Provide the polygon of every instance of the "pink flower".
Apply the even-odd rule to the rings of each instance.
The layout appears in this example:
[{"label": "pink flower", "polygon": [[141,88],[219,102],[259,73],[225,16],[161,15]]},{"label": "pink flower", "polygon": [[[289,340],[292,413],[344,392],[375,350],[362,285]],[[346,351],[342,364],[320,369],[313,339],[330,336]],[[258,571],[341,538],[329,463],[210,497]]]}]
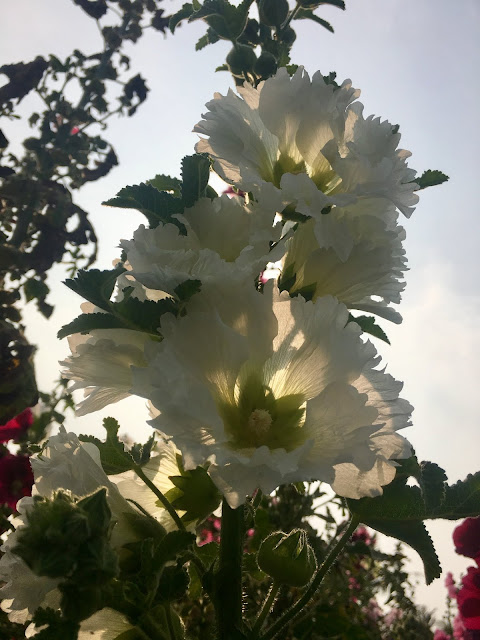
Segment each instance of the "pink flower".
[{"label": "pink flower", "polygon": [[446,575],[445,582],[444,582],[446,589],[447,587],[448,597],[451,599],[455,599],[458,591],[455,585],[455,582],[453,576],[451,572],[448,572]]},{"label": "pink flower", "polygon": [[473,567],[469,567],[467,571],[467,575],[462,578],[462,588],[458,591],[457,598],[457,602],[460,616],[464,626],[468,630],[480,630],[480,569]]},{"label": "pink flower", "polygon": [[478,565],[480,558],[480,517],[468,518],[453,531],[453,540],[455,545],[455,549],[458,554],[463,555],[470,558],[474,558]]},{"label": "pink flower", "polygon": [[75,135],[79,133],[80,131],[79,127],[75,126],[73,127],[72,127],[70,131],[70,135]]},{"label": "pink flower", "polygon": [[32,424],[33,422],[33,415],[30,408],[27,408],[5,424],[0,426],[0,442],[6,442],[10,440],[19,440]]},{"label": "pink flower", "polygon": [[20,455],[17,456],[8,453],[0,458],[0,504],[6,504],[14,511],[18,500],[23,497],[31,495],[31,490],[34,482],[34,478],[28,456]]},{"label": "pink flower", "polygon": [[448,634],[443,630],[437,629],[434,634],[434,636],[433,640],[452,640],[452,635]]},{"label": "pink flower", "polygon": [[466,630],[464,625],[459,614],[458,614],[453,621],[452,628],[453,626],[453,638],[456,640],[465,640],[465,636],[464,634]]},{"label": "pink flower", "polygon": [[375,543],[375,536],[372,537],[369,532],[364,526],[359,526],[353,534],[351,538],[352,542],[362,542],[368,546],[369,546]]}]

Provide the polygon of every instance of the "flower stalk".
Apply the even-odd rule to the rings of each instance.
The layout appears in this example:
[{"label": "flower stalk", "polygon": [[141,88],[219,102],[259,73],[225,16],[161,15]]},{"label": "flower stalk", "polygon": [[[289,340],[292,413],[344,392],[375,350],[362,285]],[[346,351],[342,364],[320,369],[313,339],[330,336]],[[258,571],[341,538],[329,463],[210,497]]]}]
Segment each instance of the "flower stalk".
[{"label": "flower stalk", "polygon": [[218,640],[229,640],[234,637],[242,626],[242,572],[243,546],[245,526],[243,506],[232,510],[224,498],[222,505],[222,522],[219,561],[219,567],[215,577],[214,598],[218,624]]},{"label": "flower stalk", "polygon": [[143,471],[140,465],[134,464],[133,463],[132,468],[138,476],[151,490],[155,494],[169,514],[177,526],[179,530],[185,531],[186,527],[180,518],[177,513],[168,500],[160,490],[155,485],[148,477]]}]

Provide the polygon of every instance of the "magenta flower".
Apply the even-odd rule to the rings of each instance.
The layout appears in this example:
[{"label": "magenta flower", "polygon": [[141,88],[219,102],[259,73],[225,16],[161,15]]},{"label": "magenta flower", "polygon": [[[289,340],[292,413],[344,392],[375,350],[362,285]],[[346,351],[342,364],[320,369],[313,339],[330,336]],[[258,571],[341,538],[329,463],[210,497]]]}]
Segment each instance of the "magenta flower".
[{"label": "magenta flower", "polygon": [[19,440],[21,437],[33,423],[33,415],[30,408],[26,408],[25,410],[9,421],[4,425],[0,425],[0,442],[6,442],[10,440]]},{"label": "magenta flower", "polygon": [[458,591],[457,598],[457,602],[460,616],[464,626],[468,630],[480,630],[480,569],[475,567],[469,567],[467,571],[467,575],[462,578],[462,588]]},{"label": "magenta flower", "polygon": [[453,531],[453,540],[455,545],[455,549],[458,554],[475,559],[478,565],[480,560],[480,517],[468,518]]},{"label": "magenta flower", "polygon": [[14,455],[8,453],[0,458],[0,504],[6,504],[15,511],[17,502],[23,497],[31,495],[34,478],[28,456],[20,455]]}]

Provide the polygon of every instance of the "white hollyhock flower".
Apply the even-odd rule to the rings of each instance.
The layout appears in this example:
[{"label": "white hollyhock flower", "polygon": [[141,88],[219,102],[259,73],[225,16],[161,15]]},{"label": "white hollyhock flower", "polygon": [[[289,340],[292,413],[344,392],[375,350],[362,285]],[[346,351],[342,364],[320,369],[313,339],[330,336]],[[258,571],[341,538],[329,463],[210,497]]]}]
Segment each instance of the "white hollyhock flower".
[{"label": "white hollyhock flower", "polygon": [[88,334],[76,334],[69,336],[68,340],[72,355],[59,363],[66,368],[62,371],[62,376],[75,382],[68,390],[84,389],[85,399],[77,405],[76,414],[80,416],[103,408],[109,404],[117,402],[130,395],[131,381],[131,367],[146,364],[143,353],[145,344],[151,339],[147,334],[133,330],[115,329],[100,329],[92,331]]},{"label": "white hollyhock flower", "polygon": [[103,608],[95,613],[87,619],[81,622],[78,634],[78,640],[116,640],[125,637],[129,637],[129,632],[135,631],[136,627],[132,625],[125,615],[111,608]]},{"label": "white hollyhock flower", "polygon": [[334,295],[349,308],[370,312],[396,322],[401,322],[401,315],[389,306],[390,302],[399,304],[404,287],[403,274],[406,269],[406,260],[402,242],[405,237],[404,229],[396,225],[388,225],[385,221],[373,216],[351,217],[338,215],[339,219],[345,223],[353,240],[353,246],[347,259],[343,262],[334,249],[320,247],[314,233],[315,222],[311,219],[299,225],[293,236],[286,241],[286,253],[283,260],[280,287],[288,289],[291,294],[300,292],[303,296],[314,300],[325,295]]},{"label": "white hollyhock flower", "polygon": [[[98,449],[94,444],[80,442],[75,434],[63,431],[56,436],[51,437],[42,453],[30,458],[35,480],[32,494],[51,498],[57,489],[65,489],[80,497],[92,493],[101,487],[107,487],[107,499],[115,524],[112,531],[111,544],[118,548],[129,542],[137,540],[138,536],[131,524],[131,518],[140,513],[126,498],[131,498],[143,509],[169,530],[174,528],[170,518],[155,502],[155,495],[146,485],[135,480],[130,472],[108,477],[102,468]],[[14,523],[18,530],[9,535],[2,549],[4,554],[0,560],[0,580],[6,583],[0,590],[3,610],[8,611],[11,620],[23,622],[31,617],[39,606],[58,607],[60,598],[57,586],[60,580],[35,575],[22,559],[14,554],[12,550],[16,545],[17,532],[26,524],[26,516],[33,505],[33,497],[21,499],[17,506],[20,515]],[[168,480],[168,475],[179,475],[178,465],[174,461],[174,451],[172,445],[166,445],[159,455],[153,456],[143,469],[161,490],[175,486]]]},{"label": "white hollyhock flower", "polygon": [[[191,313],[180,319],[162,318],[164,341],[147,349],[148,367],[134,370],[134,390],[139,396],[147,397],[161,413],[151,424],[171,437],[183,454],[186,469],[192,468],[208,459],[212,463],[208,471],[232,507],[237,507],[257,488],[269,493],[282,483],[306,480],[336,481],[338,464],[353,464],[361,475],[370,472],[371,482],[348,487],[349,493],[381,493],[382,476],[371,472],[379,461],[390,466],[387,449],[402,443],[401,457],[408,454],[409,446],[394,432],[409,424],[410,404],[397,398],[401,385],[373,368],[377,363],[374,346],[360,340],[360,328],[354,323],[347,324],[348,310],[331,297],[320,298],[314,303],[273,293],[273,308],[267,287],[267,294],[259,296],[257,324],[248,328],[258,334],[255,341],[228,326],[215,311]],[[383,440],[374,437],[381,429]]]},{"label": "white hollyhock flower", "polygon": [[16,546],[19,531],[25,524],[26,516],[33,505],[33,497],[24,497],[17,504],[19,516],[14,518],[12,522],[16,530],[10,534],[0,549],[3,554],[0,560],[0,582],[5,582],[0,589],[1,609],[7,613],[10,620],[23,625],[40,606],[48,606],[58,608],[60,601],[60,594],[57,587],[60,580],[34,574],[24,561],[13,553],[12,549]]},{"label": "white hollyhock flower", "polygon": [[[133,278],[147,289],[146,297],[151,298],[150,290],[162,291],[175,297],[175,287],[188,280],[200,280],[203,287],[224,285],[229,279],[242,280],[255,278],[271,258],[270,242],[278,240],[281,230],[279,225],[273,227],[275,208],[246,204],[239,198],[231,199],[225,195],[213,200],[202,198],[182,214],[174,216],[185,226],[186,234],[182,234],[175,224],[159,224],[155,229],[147,229],[142,225],[134,234],[133,240],[120,242],[126,253],[129,279]],[[274,259],[279,258],[278,251]]]},{"label": "white hollyhock flower", "polygon": [[197,145],[197,151],[209,153],[215,160],[215,169],[223,179],[246,191],[258,196],[266,186],[276,189],[282,205],[316,220],[315,233],[320,246],[334,248],[344,261],[353,246],[348,231],[335,217],[337,207],[353,215],[374,215],[390,219],[392,205],[409,217],[418,199],[413,190],[418,186],[412,182],[416,173],[405,164],[410,152],[396,149],[400,138],[396,127],[373,117],[363,118],[363,105],[353,102],[359,95],[348,79],[339,87],[326,83],[319,71],[311,78],[301,67],[291,78],[283,67],[276,75],[254,88],[247,84],[238,89],[240,96],[230,91],[226,97],[216,93],[214,100],[206,104],[209,110],[194,130],[205,136]]}]

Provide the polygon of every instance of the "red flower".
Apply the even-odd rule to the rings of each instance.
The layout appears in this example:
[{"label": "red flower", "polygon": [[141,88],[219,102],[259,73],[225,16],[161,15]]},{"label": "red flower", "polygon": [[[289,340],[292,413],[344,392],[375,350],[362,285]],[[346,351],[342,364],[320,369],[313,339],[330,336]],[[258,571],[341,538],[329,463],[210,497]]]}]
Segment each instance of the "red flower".
[{"label": "red flower", "polygon": [[33,415],[30,408],[27,408],[5,424],[0,426],[0,442],[6,442],[9,440],[18,440],[26,432],[33,422]]},{"label": "red flower", "polygon": [[468,518],[459,526],[453,531],[453,539],[457,553],[475,559],[479,565],[480,555],[480,517]]},{"label": "red flower", "polygon": [[11,509],[15,510],[17,502],[20,498],[31,495],[31,490],[34,482],[34,478],[28,456],[19,455],[17,456],[8,453],[0,458],[0,503],[7,504]]},{"label": "red flower", "polygon": [[457,603],[462,621],[466,629],[471,630],[480,630],[480,569],[473,567],[468,567],[467,574],[462,580],[462,586],[457,595]]}]

